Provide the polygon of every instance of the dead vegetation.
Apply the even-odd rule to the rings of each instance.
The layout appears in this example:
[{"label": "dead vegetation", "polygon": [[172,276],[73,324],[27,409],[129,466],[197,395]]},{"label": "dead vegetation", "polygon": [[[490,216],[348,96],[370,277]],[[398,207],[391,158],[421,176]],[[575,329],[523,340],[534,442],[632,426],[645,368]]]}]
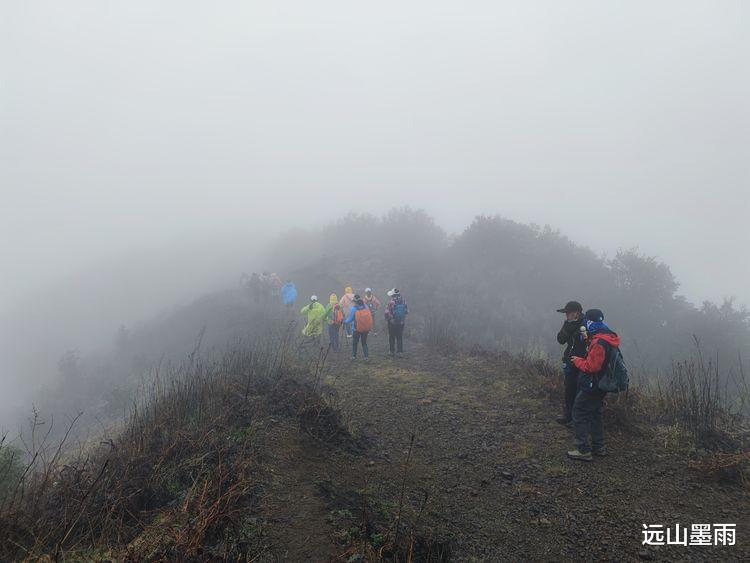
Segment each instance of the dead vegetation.
[{"label": "dead vegetation", "polygon": [[[132,404],[130,416],[118,436],[72,453],[66,439],[50,445],[51,425],[36,416],[26,443],[27,466],[0,502],[0,559],[115,558],[133,560],[163,560],[199,558],[248,559],[270,549],[261,521],[249,518],[263,502],[268,476],[261,461],[263,453],[255,440],[255,422],[272,415],[292,417],[306,434],[320,441],[353,442],[340,414],[319,392],[313,368],[289,360],[289,341],[285,339],[249,347],[238,343],[215,361],[192,355],[185,364],[158,369],[148,392]],[[74,420],[69,422],[67,437],[75,426]]]}]

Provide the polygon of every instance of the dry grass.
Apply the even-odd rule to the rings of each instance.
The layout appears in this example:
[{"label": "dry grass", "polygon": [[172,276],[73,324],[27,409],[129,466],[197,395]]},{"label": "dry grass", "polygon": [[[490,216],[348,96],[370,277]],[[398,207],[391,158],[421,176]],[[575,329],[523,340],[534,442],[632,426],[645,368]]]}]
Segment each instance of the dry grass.
[{"label": "dry grass", "polygon": [[[202,360],[193,354],[185,364],[158,370],[147,393],[134,401],[126,424],[119,436],[75,453],[70,451],[66,439],[55,445],[49,443],[51,423],[40,437],[41,421],[37,415],[26,443],[29,466],[0,504],[0,560],[110,557],[134,560],[186,559],[207,557],[243,559],[255,556],[267,549],[262,534],[251,528],[242,515],[262,503],[265,479],[252,431],[254,420],[274,412],[296,417],[304,431],[319,440],[351,440],[337,410],[319,392],[320,357],[310,366],[302,366],[289,360],[289,342],[284,339],[251,347],[236,345],[218,360]],[[67,437],[75,424],[70,420]]]},{"label": "dry grass", "polygon": [[[741,393],[748,388],[725,374],[721,374],[715,362],[704,361],[698,346],[695,355],[687,360],[674,363],[670,372],[661,382],[648,386],[631,386],[627,392],[606,395],[604,417],[608,429],[642,437],[647,436],[665,448],[682,452],[688,460],[688,466],[706,473],[747,485],[750,481],[750,451],[748,421],[732,405],[746,405],[750,401]],[[521,355],[517,359],[517,364],[523,373],[523,378],[530,392],[545,398],[552,404],[559,405],[563,396],[563,383],[561,371],[547,362]],[[734,381],[735,393],[729,393],[726,386],[728,381]],[[719,382],[725,382],[723,390]]]},{"label": "dry grass", "polygon": [[435,310],[425,318],[424,333],[427,342],[433,349],[448,353],[457,351],[460,347],[460,341],[457,335],[459,334],[459,326],[456,316],[440,310]]},{"label": "dry grass", "polygon": [[[678,424],[691,434],[693,442],[698,447],[712,449],[732,448],[737,445],[733,436],[747,420],[733,409],[727,391],[729,378],[721,375],[717,361],[705,361],[698,347],[696,354],[690,359],[674,363],[664,382],[657,383],[651,391],[656,401],[657,411],[666,422]],[[743,395],[741,387],[733,393],[733,399],[741,398],[743,404],[748,398]]]},{"label": "dry grass", "polygon": [[688,464],[691,468],[699,470],[708,474],[715,475],[721,479],[734,480],[738,480],[746,487],[750,487],[750,451],[731,453],[712,452],[699,459],[689,461]]}]

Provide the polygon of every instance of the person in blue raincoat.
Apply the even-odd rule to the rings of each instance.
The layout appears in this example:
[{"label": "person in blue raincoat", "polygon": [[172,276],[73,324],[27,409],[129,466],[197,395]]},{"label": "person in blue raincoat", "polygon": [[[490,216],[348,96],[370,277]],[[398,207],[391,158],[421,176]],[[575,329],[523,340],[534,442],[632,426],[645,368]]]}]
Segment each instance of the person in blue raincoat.
[{"label": "person in blue raincoat", "polygon": [[288,279],[285,284],[282,286],[281,291],[282,303],[289,308],[293,308],[295,304],[297,296],[297,290],[295,284]]}]

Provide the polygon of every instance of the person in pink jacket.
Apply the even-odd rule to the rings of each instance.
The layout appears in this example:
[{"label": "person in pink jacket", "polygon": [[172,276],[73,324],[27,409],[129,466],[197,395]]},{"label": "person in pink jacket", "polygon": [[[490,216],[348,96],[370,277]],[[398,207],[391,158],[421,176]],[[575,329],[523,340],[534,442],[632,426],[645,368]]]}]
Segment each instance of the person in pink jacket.
[{"label": "person in pink jacket", "polygon": [[[370,311],[374,320],[376,317],[375,313],[378,311],[381,306],[381,303],[377,297],[373,293],[371,288],[366,288],[364,298],[363,296],[363,301]],[[377,336],[377,332],[374,322],[371,332],[372,332],[373,336]]]},{"label": "person in pink jacket", "polygon": [[[340,300],[339,303],[343,311],[344,318],[347,318],[350,312],[354,305],[354,292],[352,287],[349,286],[345,288],[344,294]],[[352,332],[353,330],[350,324],[344,323],[346,338],[352,338]]]}]

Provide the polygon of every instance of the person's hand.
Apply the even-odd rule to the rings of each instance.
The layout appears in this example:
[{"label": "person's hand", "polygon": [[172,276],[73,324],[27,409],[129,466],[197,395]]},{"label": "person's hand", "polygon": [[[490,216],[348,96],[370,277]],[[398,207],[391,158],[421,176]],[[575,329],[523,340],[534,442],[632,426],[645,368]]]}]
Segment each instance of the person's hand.
[{"label": "person's hand", "polygon": [[576,332],[577,330],[576,322],[574,321],[569,321],[565,320],[563,325],[562,327],[562,331],[567,334],[570,335]]}]

